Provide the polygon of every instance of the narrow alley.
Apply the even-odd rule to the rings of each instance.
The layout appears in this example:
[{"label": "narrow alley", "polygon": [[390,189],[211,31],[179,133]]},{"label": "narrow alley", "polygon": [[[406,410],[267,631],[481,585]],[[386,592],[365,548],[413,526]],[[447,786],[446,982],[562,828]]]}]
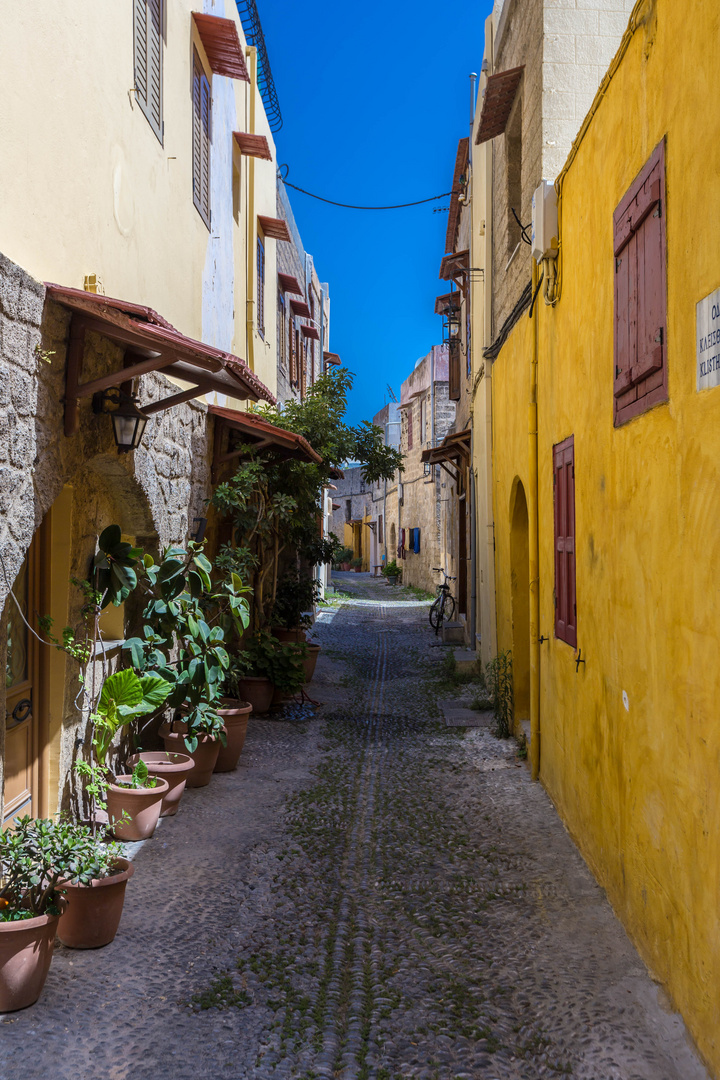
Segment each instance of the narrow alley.
[{"label": "narrow alley", "polygon": [[364,574],[340,574],[341,599],[322,611],[313,632],[324,648],[311,692],[324,703],[313,717],[295,722],[252,719],[238,772],[217,775],[213,787],[189,791],[178,817],[166,819],[154,837],[137,851],[120,932],[108,948],[84,952],[58,947],[42,999],[34,1008],[1,1018],[0,1075],[7,1080],[41,1075],[63,1080],[94,1076],[112,1080],[312,1077],[522,1080],[568,1075],[585,1080],[699,1080],[706,1075],[686,1040],[684,1026],[649,976],[542,789],[531,782],[514,740],[500,741],[485,728],[449,728],[437,718],[444,650],[428,627],[427,602],[395,601],[387,584]]}]

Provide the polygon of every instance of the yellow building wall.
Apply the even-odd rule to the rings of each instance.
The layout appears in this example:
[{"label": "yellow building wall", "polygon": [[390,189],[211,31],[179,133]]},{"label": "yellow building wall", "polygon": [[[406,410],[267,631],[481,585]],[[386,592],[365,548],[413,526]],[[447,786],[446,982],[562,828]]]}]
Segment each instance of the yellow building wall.
[{"label": "yellow building wall", "polygon": [[[276,386],[276,240],[266,241],[266,333],[263,340],[255,329],[247,341],[247,248],[251,246],[253,309],[257,215],[276,217],[276,163],[241,156],[233,145],[232,132],[215,122],[221,117],[245,132],[251,129],[251,92],[246,82],[212,74],[213,118],[212,182],[212,230],[208,229],[194,206],[192,184],[192,61],[195,46],[209,76],[211,70],[190,13],[204,8],[197,0],[167,2],[163,52],[164,142],[159,142],[133,95],[133,0],[94,4],[37,0],[29,5],[0,0],[3,52],[0,86],[3,101],[2,150],[0,157],[0,251],[39,280],[81,288],[86,274],[98,274],[108,295],[151,306],[185,334],[252,360],[255,372],[274,394]],[[254,91],[255,130],[267,137],[275,160],[275,148],[258,91]],[[235,20],[241,43],[245,42],[235,3],[218,0],[210,12]],[[239,166],[240,214],[232,216],[233,161]],[[228,322],[233,341],[228,341],[217,322]],[[252,214],[248,215],[250,189],[254,191]],[[228,314],[222,321],[214,317],[222,307]],[[228,291],[227,267],[235,268]],[[246,65],[253,71],[252,49]]]},{"label": "yellow building wall", "polygon": [[[540,632],[551,639],[541,647],[541,779],[647,963],[668,989],[712,1069],[720,1072],[720,844],[720,693],[718,579],[720,546],[720,388],[696,392],[696,303],[720,286],[720,118],[716,103],[716,55],[707,45],[720,34],[720,7],[708,2],[688,7],[659,0],[642,8],[649,16],[638,28],[565,177],[562,200],[563,294],[556,308],[539,308],[539,468]],[[667,341],[669,400],[617,429],[613,428],[613,211],[662,138],[666,137]],[[509,510],[516,476],[526,485],[528,469],[527,409],[533,324],[524,316],[494,366],[494,439],[498,647],[513,647]],[[575,438],[575,465],[578,646],[587,662],[576,673],[575,650],[554,638],[552,446],[572,434]]]}]

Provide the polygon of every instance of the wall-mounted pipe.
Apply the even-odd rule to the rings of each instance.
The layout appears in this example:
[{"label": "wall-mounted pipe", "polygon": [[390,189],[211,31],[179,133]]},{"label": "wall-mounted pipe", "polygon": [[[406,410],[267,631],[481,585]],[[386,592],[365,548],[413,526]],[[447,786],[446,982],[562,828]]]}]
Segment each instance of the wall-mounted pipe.
[{"label": "wall-mounted pipe", "polygon": [[[538,508],[539,494],[538,471],[538,410],[537,406],[538,376],[538,305],[533,314],[532,349],[530,379],[530,396],[528,413],[529,481],[528,528],[529,551],[530,693],[530,723],[531,729],[530,752],[531,776],[533,780],[539,779],[541,746],[540,715],[540,654],[539,631],[539,567]],[[532,259],[532,274],[533,292],[537,288],[538,276],[538,263]]]},{"label": "wall-mounted pipe", "polygon": [[[255,209],[255,158],[249,154],[246,158],[247,164],[247,273],[246,296],[246,360],[250,370],[254,371],[255,291],[256,230]],[[257,87],[257,50],[251,46],[246,48],[246,54],[249,61],[250,83],[247,92],[249,96],[248,121],[248,134],[255,134],[255,107]]]}]

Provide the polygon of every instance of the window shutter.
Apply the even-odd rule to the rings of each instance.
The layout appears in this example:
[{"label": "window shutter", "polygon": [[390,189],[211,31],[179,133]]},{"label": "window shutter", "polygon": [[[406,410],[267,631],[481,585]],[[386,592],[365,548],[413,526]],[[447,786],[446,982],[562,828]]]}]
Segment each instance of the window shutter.
[{"label": "window shutter", "polygon": [[458,338],[454,338],[450,340],[449,349],[449,398],[456,401],[460,399],[461,393],[460,364],[460,344]]},{"label": "window shutter", "polygon": [[193,128],[192,132],[193,192],[194,204],[209,230],[211,221],[210,182],[211,114],[210,86],[196,51],[193,66]]},{"label": "window shutter", "polygon": [[614,360],[614,409],[616,426],[656,403],[667,399],[667,366],[664,185],[664,144],[661,143],[619,205],[614,216],[615,300]]},{"label": "window shutter", "polygon": [[383,516],[379,514],[378,523],[378,543],[383,544]]},{"label": "window shutter", "polygon": [[408,420],[408,450],[413,449],[413,426],[412,405],[408,410],[407,414]]},{"label": "window shutter", "polygon": [[554,485],[555,580],[555,636],[576,648],[577,645],[576,616],[575,509],[574,462],[574,436],[553,447]]},{"label": "window shutter", "polygon": [[163,143],[163,86],[162,73],[163,61],[162,38],[163,16],[163,0],[133,0],[134,65],[136,100],[161,144]]}]

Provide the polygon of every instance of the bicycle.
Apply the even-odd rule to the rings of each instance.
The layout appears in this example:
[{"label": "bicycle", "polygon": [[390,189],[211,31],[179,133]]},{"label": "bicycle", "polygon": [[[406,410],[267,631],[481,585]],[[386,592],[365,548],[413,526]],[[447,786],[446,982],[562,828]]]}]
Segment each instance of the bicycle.
[{"label": "bicycle", "polygon": [[431,568],[435,571],[443,573],[445,580],[438,587],[438,595],[430,609],[429,620],[437,636],[444,619],[451,621],[455,613],[456,603],[450,591],[449,581],[453,581],[457,578],[449,577],[442,568]]}]

